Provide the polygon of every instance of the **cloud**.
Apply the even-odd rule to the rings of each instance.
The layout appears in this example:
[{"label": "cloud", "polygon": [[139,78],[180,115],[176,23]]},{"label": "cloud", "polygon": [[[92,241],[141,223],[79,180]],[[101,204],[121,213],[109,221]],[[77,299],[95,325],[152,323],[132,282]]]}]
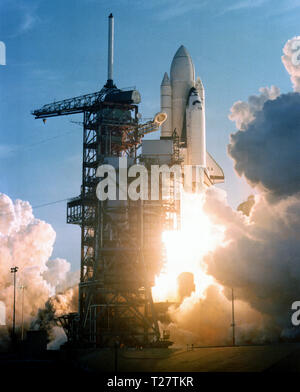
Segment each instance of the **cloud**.
[{"label": "cloud", "polygon": [[[208,287],[204,297],[200,298],[193,294],[182,302],[179,307],[170,306],[169,313],[172,323],[164,327],[169,329],[173,340],[180,345],[193,344],[206,346],[207,345],[217,345],[232,344],[231,309],[230,291],[225,293],[218,285],[214,284]],[[259,312],[255,310],[244,301],[235,300],[236,328],[236,340],[237,344],[255,343],[261,343],[275,339],[278,334],[278,328],[270,323],[269,318],[264,316]]]},{"label": "cloud", "polygon": [[300,92],[300,36],[296,36],[289,40],[288,40],[283,49],[284,54],[281,58],[284,65],[286,69],[290,76],[293,86],[295,92]]},{"label": "cloud", "polygon": [[165,21],[176,17],[181,16],[187,13],[201,9],[207,4],[207,2],[202,0],[203,1],[195,0],[190,0],[188,3],[184,0],[179,0],[175,2],[173,1],[166,5],[165,9],[162,9],[157,16],[160,21]]},{"label": "cloud", "polygon": [[190,12],[201,9],[208,4],[208,0],[189,0],[188,2],[185,0],[153,0],[151,1],[144,1],[134,2],[134,5],[138,5],[141,9],[148,10],[156,10],[156,18],[161,21],[164,21],[178,17]]},{"label": "cloud", "polygon": [[271,318],[273,325],[281,331],[285,328],[291,327],[291,304],[300,297],[300,245],[299,241],[300,231],[300,198],[295,196],[280,201],[276,204],[270,204],[264,195],[255,195],[255,204],[252,208],[249,219],[240,212],[232,210],[227,203],[224,191],[214,188],[210,188],[207,193],[205,209],[214,223],[225,226],[225,243],[205,258],[208,268],[208,273],[212,274],[220,284],[229,288],[234,286],[236,298],[247,303],[262,314]]},{"label": "cloud", "polygon": [[[219,0],[210,1],[206,0],[153,0],[149,1],[143,0],[136,1],[130,0],[117,0],[118,4],[126,5],[130,4],[138,7],[143,10],[150,11],[148,10],[155,11],[155,16],[157,20],[164,21],[179,17],[188,13],[191,14],[195,11],[205,9],[211,11],[215,15],[221,16],[227,13],[247,11],[254,9],[258,9],[268,3],[270,3],[270,0],[243,0],[239,1],[233,0],[229,1]],[[291,0],[289,3],[282,4],[280,3],[277,7],[278,11],[280,7],[280,13],[292,10],[300,5]],[[88,0],[91,2],[95,2],[95,0]]]},{"label": "cloud", "polygon": [[2,145],[4,144],[0,145],[0,159],[3,159],[8,157],[12,151],[16,150],[19,147],[15,145]]},{"label": "cloud", "polygon": [[[17,300],[20,304],[20,285],[25,285],[24,298],[24,320],[26,329],[36,317],[39,309],[43,309],[50,296],[55,295],[52,303],[54,311],[58,311],[57,305],[61,310],[66,309],[72,298],[74,290],[66,289],[78,282],[78,273],[70,272],[70,264],[64,259],[50,260],[56,235],[51,225],[34,217],[30,203],[20,200],[13,201],[6,195],[0,193],[0,300],[5,304],[7,317],[6,321],[7,325],[11,325],[12,312],[7,310],[12,309],[13,293],[13,283],[10,268],[14,266],[18,266],[17,279]],[[16,309],[16,317],[19,321],[21,317],[21,309],[19,305]],[[58,291],[64,291],[58,298]]]},{"label": "cloud", "polygon": [[237,129],[244,130],[255,118],[256,113],[262,110],[264,103],[269,100],[274,100],[279,96],[280,92],[279,88],[275,86],[271,86],[271,88],[267,87],[263,87],[259,89],[261,95],[252,95],[248,98],[248,102],[238,101],[234,103],[230,110],[231,114],[229,115],[229,119],[235,122]]},{"label": "cloud", "polygon": [[[244,176],[250,185],[256,186],[267,194],[268,200],[290,196],[300,192],[300,156],[299,152],[300,138],[300,93],[290,93],[281,95],[275,99],[266,101],[260,111],[257,107],[254,111],[241,109],[237,111],[237,103],[234,106],[236,110],[232,110],[231,119],[235,121],[241,130],[231,134],[228,149],[228,153],[234,161],[234,165],[235,169],[240,176]],[[263,100],[261,95],[257,100],[261,105]]]},{"label": "cloud", "polygon": [[229,6],[224,9],[224,13],[234,11],[238,11],[247,9],[256,8],[260,7],[269,1],[270,0],[244,0],[242,1],[236,2],[233,4]]},{"label": "cloud", "polygon": [[13,21],[7,27],[10,31],[10,37],[14,38],[22,35],[33,29],[40,20],[37,12],[39,4],[35,1],[14,0],[10,1],[2,0],[0,6],[7,16],[9,21]]},{"label": "cloud", "polygon": [[65,259],[57,258],[56,259],[50,260],[47,261],[46,265],[48,268],[43,274],[44,279],[46,279],[51,285],[55,287],[59,285],[61,282],[65,280],[67,275],[70,270],[70,265]]},{"label": "cloud", "polygon": [[35,15],[34,10],[32,10],[26,9],[24,13],[23,20],[19,28],[19,34],[20,34],[24,33],[33,28],[33,27],[36,23],[38,21],[38,17]]},{"label": "cloud", "polygon": [[248,98],[248,102],[238,101],[231,107],[231,113],[228,118],[235,122],[238,131],[230,135],[230,143],[228,147],[228,153],[234,161],[234,167],[239,176],[244,176],[251,186],[255,186],[267,194],[268,199],[274,201],[279,198],[291,196],[300,192],[300,156],[299,152],[300,134],[300,93],[300,36],[288,40],[283,49],[282,61],[291,78],[295,93],[284,94],[280,95],[280,91],[276,86],[260,88],[260,95],[253,95]]},{"label": "cloud", "polygon": [[293,11],[298,8],[300,7],[300,4],[298,0],[285,0],[284,2],[280,2],[280,4],[282,8],[276,7],[277,8],[273,10],[273,14],[281,14],[285,12]]}]

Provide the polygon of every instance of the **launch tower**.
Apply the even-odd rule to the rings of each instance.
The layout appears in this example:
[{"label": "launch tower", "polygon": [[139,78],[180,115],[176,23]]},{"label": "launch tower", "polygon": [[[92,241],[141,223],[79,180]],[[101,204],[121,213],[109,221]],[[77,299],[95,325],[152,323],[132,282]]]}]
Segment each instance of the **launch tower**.
[{"label": "launch tower", "polygon": [[161,241],[161,234],[167,222],[166,214],[173,206],[163,204],[161,200],[155,201],[110,200],[100,201],[95,194],[100,179],[97,175],[97,168],[103,164],[110,164],[118,169],[119,157],[126,157],[130,165],[137,161],[141,138],[147,133],[158,129],[160,123],[156,119],[143,124],[139,123],[138,105],[141,99],[138,90],[119,90],[113,82],[113,55],[114,21],[112,13],[109,17],[108,75],[105,86],[98,92],[60,101],[45,105],[39,109],[32,112],[36,119],[42,119],[78,113],[83,113],[83,148],[82,183],[80,195],[70,200],[67,206],[67,223],[79,225],[81,229],[81,262],[79,292],[79,312],[61,316],[60,321],[64,328],[71,344],[97,347],[112,346],[117,342],[130,346],[167,346],[171,342],[161,339],[150,287],[154,285],[155,274],[159,272],[163,258],[163,247]]}]

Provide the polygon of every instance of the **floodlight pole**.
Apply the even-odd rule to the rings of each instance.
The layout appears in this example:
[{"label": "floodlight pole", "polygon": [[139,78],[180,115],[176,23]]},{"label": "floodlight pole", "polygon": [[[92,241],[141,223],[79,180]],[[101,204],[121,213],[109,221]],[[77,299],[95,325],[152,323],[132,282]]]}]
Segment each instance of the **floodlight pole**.
[{"label": "floodlight pole", "polygon": [[14,291],[13,308],[13,318],[12,335],[13,341],[15,341],[15,312],[16,294],[16,274],[18,270],[18,267],[16,266],[11,268],[11,273],[13,274],[14,284]]},{"label": "floodlight pole", "polygon": [[24,294],[25,286],[23,285],[21,285],[20,288],[22,291],[22,300],[21,317],[21,339],[23,342],[24,336]]},{"label": "floodlight pole", "polygon": [[232,289],[232,325],[231,323],[232,329],[232,345],[235,346],[235,322],[234,305],[234,290],[232,287],[231,291]]}]

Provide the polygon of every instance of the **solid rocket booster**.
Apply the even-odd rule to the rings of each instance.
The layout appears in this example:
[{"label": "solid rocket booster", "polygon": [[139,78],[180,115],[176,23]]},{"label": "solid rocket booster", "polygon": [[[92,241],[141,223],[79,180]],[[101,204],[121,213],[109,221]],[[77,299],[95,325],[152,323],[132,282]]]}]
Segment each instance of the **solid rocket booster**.
[{"label": "solid rocket booster", "polygon": [[195,81],[195,69],[190,55],[184,46],[180,46],[175,55],[171,64],[170,77],[165,72],[161,85],[161,111],[167,113],[167,119],[161,127],[161,138],[172,138],[175,131],[181,143],[181,151],[184,158],[184,164],[192,166],[200,173],[201,182],[206,184],[207,186],[224,181],[224,174],[221,168],[206,150],[205,98],[205,91],[201,80],[199,77]]},{"label": "solid rocket booster", "polygon": [[172,135],[172,95],[171,84],[167,73],[165,72],[161,85],[161,112],[165,112],[167,114],[167,118],[165,122],[162,124],[161,128],[161,132],[163,136],[167,137],[171,137]]},{"label": "solid rocket booster", "polygon": [[206,169],[206,145],[205,122],[205,112],[204,105],[201,99],[197,90],[193,87],[190,92],[188,100],[188,104],[186,110],[186,127],[187,133],[186,137],[187,141],[187,156],[186,163],[189,165],[196,165]]}]

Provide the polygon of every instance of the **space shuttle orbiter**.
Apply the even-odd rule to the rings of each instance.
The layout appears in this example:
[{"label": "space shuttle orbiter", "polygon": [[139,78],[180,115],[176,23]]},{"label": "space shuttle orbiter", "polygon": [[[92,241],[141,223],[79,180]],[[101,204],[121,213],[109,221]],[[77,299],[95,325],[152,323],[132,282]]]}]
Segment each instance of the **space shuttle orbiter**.
[{"label": "space shuttle orbiter", "polygon": [[206,150],[205,102],[205,91],[201,79],[198,77],[195,81],[195,69],[190,55],[184,46],[180,46],[175,55],[172,62],[170,72],[170,78],[165,72],[161,85],[161,112],[167,113],[167,118],[161,127],[161,139],[168,139],[173,138],[174,132],[179,136],[181,154],[184,160],[183,164],[199,168],[201,172],[202,183],[208,186],[218,183],[224,182],[224,174],[222,169]]}]

